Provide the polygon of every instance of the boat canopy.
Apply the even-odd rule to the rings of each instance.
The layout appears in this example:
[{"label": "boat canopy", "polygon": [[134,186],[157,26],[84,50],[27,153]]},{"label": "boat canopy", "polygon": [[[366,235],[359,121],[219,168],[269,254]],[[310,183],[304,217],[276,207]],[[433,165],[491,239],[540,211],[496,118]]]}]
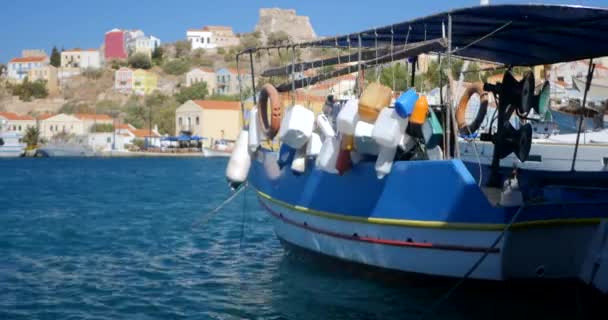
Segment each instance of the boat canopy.
[{"label": "boat canopy", "polygon": [[368,48],[419,42],[447,37],[449,17],[452,21],[452,53],[460,57],[499,63],[516,66],[530,66],[577,60],[608,55],[608,9],[577,6],[555,5],[502,5],[480,6],[453,10],[365,31],[298,44],[303,47],[358,47],[361,36],[361,47]]}]

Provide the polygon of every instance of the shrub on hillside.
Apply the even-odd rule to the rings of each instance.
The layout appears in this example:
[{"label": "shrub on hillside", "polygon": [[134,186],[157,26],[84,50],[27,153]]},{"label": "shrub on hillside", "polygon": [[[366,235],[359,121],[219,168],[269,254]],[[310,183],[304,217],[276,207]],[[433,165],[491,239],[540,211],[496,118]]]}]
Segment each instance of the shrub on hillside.
[{"label": "shrub on hillside", "polygon": [[22,84],[18,84],[11,86],[12,94],[19,97],[22,101],[30,101],[34,98],[45,98],[48,96],[48,92],[46,88],[46,81],[40,80],[30,82],[26,76]]},{"label": "shrub on hillside", "polygon": [[117,70],[121,68],[121,67],[125,67],[128,65],[126,61],[123,60],[113,59],[110,63],[112,69]]},{"label": "shrub on hillside", "polygon": [[177,59],[165,63],[163,66],[163,69],[165,73],[173,75],[181,75],[189,71],[191,67],[191,64],[189,60],[185,59]]},{"label": "shrub on hillside", "polygon": [[91,129],[92,132],[112,132],[114,131],[114,127],[113,124],[101,123],[96,123]]},{"label": "shrub on hillside", "polygon": [[208,95],[208,91],[206,82],[199,82],[189,87],[185,87],[181,88],[179,92],[175,95],[175,99],[181,104],[189,100],[197,100],[204,99]]},{"label": "shrub on hillside", "polygon": [[144,53],[139,52],[141,53],[136,53],[129,57],[128,62],[129,66],[133,68],[142,69],[147,69],[151,68],[152,64],[150,58]]},{"label": "shrub on hillside", "polygon": [[288,34],[284,31],[280,30],[282,31],[273,32],[268,35],[267,41],[267,45],[279,45],[286,44],[290,42],[290,38]]},{"label": "shrub on hillside", "polygon": [[152,60],[153,64],[157,65],[161,65],[163,61],[164,50],[162,47],[158,46],[157,46],[153,52],[152,55]]},{"label": "shrub on hillside", "polygon": [[223,48],[218,48],[217,50],[217,54],[222,55],[226,54],[226,50]]},{"label": "shrub on hillside", "polygon": [[88,104],[81,102],[69,101],[62,105],[63,106],[59,109],[59,113],[73,114],[76,113],[91,113],[95,111],[91,108],[90,108]]},{"label": "shrub on hillside", "polygon": [[103,71],[98,69],[86,68],[82,73],[83,76],[89,79],[96,80],[102,77],[103,73]]},{"label": "shrub on hillside", "polygon": [[189,55],[191,49],[191,45],[190,41],[186,40],[179,40],[181,41],[176,41],[174,45],[175,47],[175,57],[177,58],[181,58],[185,57]]}]

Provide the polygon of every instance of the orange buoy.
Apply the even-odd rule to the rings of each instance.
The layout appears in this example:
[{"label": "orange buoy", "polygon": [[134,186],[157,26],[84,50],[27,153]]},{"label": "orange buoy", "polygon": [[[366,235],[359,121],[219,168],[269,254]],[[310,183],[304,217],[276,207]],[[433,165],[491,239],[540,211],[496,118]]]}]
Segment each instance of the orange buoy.
[{"label": "orange buoy", "polygon": [[[458,127],[460,133],[467,135],[471,134],[478,130],[486,115],[488,106],[488,94],[483,91],[483,85],[479,83],[478,84],[474,84],[468,87],[463,94],[456,110],[456,120]],[[478,94],[480,97],[480,105],[476,117],[471,123],[467,124],[465,117],[469,101],[474,94]]]},{"label": "orange buoy", "polygon": [[[276,135],[280,128],[280,124],[282,116],[282,109],[279,95],[275,87],[271,84],[266,84],[261,88],[258,104],[258,112],[262,128],[261,128],[268,140],[272,140]],[[269,115],[269,106],[270,108],[270,118]]]}]

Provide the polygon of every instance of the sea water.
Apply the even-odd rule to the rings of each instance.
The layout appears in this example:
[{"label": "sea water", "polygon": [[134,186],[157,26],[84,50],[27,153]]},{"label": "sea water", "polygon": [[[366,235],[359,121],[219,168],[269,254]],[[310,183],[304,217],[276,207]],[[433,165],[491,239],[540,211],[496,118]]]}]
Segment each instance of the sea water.
[{"label": "sea water", "polygon": [[[0,161],[0,319],[419,319],[457,280],[379,271],[316,256],[282,246],[273,231],[271,217],[261,211],[253,189],[248,189],[214,216],[206,215],[231,194],[224,177],[225,159],[185,159],[151,158],[130,159],[25,158]],[[531,317],[572,319],[579,315],[589,317],[592,311],[604,312],[605,300],[573,283],[500,284],[470,281],[453,294],[429,319],[510,319]]]}]

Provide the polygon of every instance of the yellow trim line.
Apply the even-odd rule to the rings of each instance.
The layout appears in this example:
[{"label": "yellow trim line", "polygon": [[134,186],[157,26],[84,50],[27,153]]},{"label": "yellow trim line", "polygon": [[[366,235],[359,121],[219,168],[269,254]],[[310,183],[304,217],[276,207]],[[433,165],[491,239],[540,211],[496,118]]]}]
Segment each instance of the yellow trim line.
[{"label": "yellow trim line", "polygon": [[[315,210],[300,206],[289,204],[280,200],[275,199],[261,191],[257,191],[258,195],[276,204],[292,210],[315,216],[336,220],[370,224],[423,228],[449,229],[464,230],[493,231],[502,231],[506,224],[460,223],[453,222],[431,221],[412,220],[368,217],[358,217],[320,211]],[[601,218],[582,218],[580,219],[562,219],[546,220],[530,221],[514,223],[510,228],[519,228],[542,227],[558,225],[589,224],[600,224]]]}]

